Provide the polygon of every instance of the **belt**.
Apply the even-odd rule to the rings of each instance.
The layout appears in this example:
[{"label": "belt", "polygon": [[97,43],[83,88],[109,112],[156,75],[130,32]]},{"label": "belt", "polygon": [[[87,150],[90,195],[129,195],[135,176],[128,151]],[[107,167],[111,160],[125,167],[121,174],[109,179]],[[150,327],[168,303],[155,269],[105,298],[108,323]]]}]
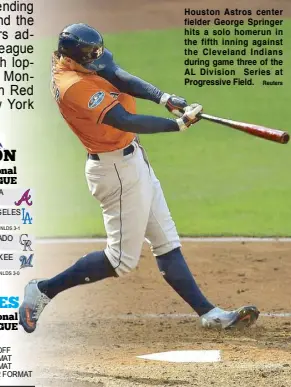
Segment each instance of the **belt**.
[{"label": "belt", "polygon": [[[130,145],[126,148],[123,151],[123,156],[126,156],[134,152],[135,148],[134,145],[130,144],[132,145]],[[88,159],[94,160],[96,161],[100,160],[100,158],[98,154],[88,154]]]}]

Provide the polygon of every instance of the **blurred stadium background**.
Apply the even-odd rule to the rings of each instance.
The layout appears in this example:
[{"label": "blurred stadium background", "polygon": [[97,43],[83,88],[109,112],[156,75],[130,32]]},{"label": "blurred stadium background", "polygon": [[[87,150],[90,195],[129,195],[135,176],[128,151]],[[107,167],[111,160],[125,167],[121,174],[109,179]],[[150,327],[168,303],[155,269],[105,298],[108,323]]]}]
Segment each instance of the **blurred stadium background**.
[{"label": "blurred stadium background", "polygon": [[[288,46],[291,36],[291,22],[286,18],[284,22],[284,86],[261,86],[261,78],[256,78],[256,87],[202,87],[184,86],[184,52],[183,7],[194,7],[193,2],[182,3],[177,1],[140,2],[140,8],[132,11],[123,4],[117,5],[117,12],[108,12],[115,2],[93,1],[86,0],[84,4],[85,10],[80,20],[77,10],[80,5],[74,2],[65,10],[66,2],[60,4],[61,10],[52,26],[50,15],[43,22],[43,35],[37,39],[36,47],[39,66],[37,73],[37,110],[43,114],[36,114],[31,122],[31,113],[27,118],[27,142],[36,141],[35,159],[41,161],[34,166],[39,236],[78,236],[105,235],[99,204],[89,194],[84,175],[85,151],[67,127],[59,113],[49,91],[51,54],[56,47],[58,33],[66,23],[82,21],[92,24],[104,32],[106,45],[114,54],[115,61],[128,71],[149,81],[165,91],[183,96],[190,102],[200,102],[207,113],[288,130],[291,122],[289,112],[289,92],[291,55]],[[184,133],[142,136],[142,142],[146,148],[153,166],[163,186],[168,203],[181,235],[211,235],[284,236],[291,235],[291,182],[290,175],[291,157],[290,146],[283,146],[265,141],[206,122],[202,122]],[[138,101],[138,113],[170,117],[162,107],[145,101]],[[278,8],[285,6],[285,17],[290,9],[289,3],[282,1],[268,3],[256,1],[248,4],[258,8],[270,8],[276,4]],[[199,0],[194,8],[207,8]],[[137,29],[139,24],[143,30],[132,33],[129,29]],[[215,4],[216,9],[227,2],[220,1]],[[240,2],[233,2],[232,7],[239,6]],[[41,11],[46,13],[45,4]],[[268,80],[276,79],[268,76]],[[128,6],[134,5],[127,1]]]}]

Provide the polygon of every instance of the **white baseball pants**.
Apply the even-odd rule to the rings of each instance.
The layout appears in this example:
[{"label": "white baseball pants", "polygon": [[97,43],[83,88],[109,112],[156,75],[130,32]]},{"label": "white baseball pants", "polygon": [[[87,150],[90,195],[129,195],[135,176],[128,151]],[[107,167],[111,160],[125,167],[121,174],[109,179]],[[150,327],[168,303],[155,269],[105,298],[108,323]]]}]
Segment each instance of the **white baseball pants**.
[{"label": "white baseball pants", "polygon": [[87,159],[85,172],[90,192],[100,203],[102,209],[105,228],[107,235],[107,245],[105,252],[116,273],[120,276],[129,272],[137,266],[140,256],[144,239],[149,242],[154,255],[159,256],[181,246],[175,225],[169,210],[159,181],[145,158],[139,145],[134,140],[134,152],[125,157],[122,150],[98,154],[100,161]]}]

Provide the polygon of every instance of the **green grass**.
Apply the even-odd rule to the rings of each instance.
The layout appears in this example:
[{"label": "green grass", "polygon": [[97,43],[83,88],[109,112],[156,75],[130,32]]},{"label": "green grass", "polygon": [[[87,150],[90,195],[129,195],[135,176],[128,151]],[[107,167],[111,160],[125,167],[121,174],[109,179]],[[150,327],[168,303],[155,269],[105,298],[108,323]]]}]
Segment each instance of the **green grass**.
[{"label": "green grass", "polygon": [[[264,141],[211,123],[202,122],[185,133],[166,134],[143,136],[142,141],[146,148],[153,166],[162,184],[166,198],[181,235],[291,235],[291,180],[290,176],[291,160],[290,147]],[[50,54],[56,42],[48,39],[37,46],[42,65],[37,74],[40,80],[37,90],[37,109],[44,115],[35,115],[33,122],[27,122],[26,141],[36,143],[33,183],[36,189],[36,205],[39,236],[71,236],[104,235],[103,221],[98,203],[90,196],[84,176],[85,152],[78,141],[66,126],[49,94]],[[129,71],[155,84],[163,90],[184,96],[191,102],[201,102],[208,113],[282,129],[291,129],[289,94],[290,72],[290,52],[285,45],[285,74],[283,87],[185,87],[183,83],[183,32],[179,30],[126,33],[106,36],[106,44],[115,54],[116,61]],[[166,115],[163,108],[152,103],[138,100],[138,111],[145,114]],[[287,43],[291,37],[291,22],[286,20],[284,38]]]}]

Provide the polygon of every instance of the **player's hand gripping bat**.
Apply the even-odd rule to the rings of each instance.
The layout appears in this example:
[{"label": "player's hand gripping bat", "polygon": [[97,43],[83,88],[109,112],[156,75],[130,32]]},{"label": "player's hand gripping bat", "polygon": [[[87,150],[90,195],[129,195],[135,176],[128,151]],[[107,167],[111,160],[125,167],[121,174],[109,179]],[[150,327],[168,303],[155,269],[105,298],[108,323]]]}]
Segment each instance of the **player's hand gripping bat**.
[{"label": "player's hand gripping bat", "polygon": [[218,117],[203,113],[198,113],[197,118],[206,120],[230,127],[234,129],[242,131],[254,136],[260,137],[265,139],[283,144],[288,144],[290,137],[288,132],[283,131],[262,126],[251,124],[240,122]]}]

